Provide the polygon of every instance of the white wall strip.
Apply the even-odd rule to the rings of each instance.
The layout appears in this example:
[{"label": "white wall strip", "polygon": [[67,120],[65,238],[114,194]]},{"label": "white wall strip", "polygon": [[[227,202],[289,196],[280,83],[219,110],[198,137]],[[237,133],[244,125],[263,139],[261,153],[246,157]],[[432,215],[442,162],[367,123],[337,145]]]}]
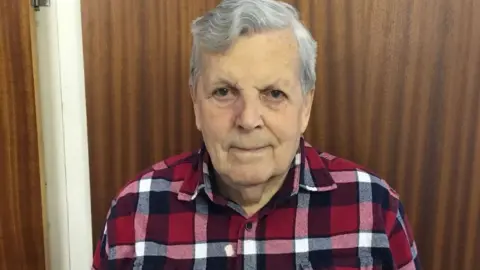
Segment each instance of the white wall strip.
[{"label": "white wall strip", "polygon": [[36,12],[38,63],[40,121],[43,140],[43,154],[46,189],[47,235],[48,259],[51,270],[79,270],[90,269],[92,256],[90,192],[85,92],[80,0],[51,0],[51,6]]}]

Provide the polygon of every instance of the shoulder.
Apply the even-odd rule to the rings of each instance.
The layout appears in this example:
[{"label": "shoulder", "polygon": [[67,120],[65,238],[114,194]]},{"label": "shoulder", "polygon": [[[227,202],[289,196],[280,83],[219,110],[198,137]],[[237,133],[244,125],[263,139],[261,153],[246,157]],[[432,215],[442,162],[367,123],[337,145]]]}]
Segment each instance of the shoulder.
[{"label": "shoulder", "polygon": [[399,207],[400,197],[394,188],[385,180],[369,168],[354,162],[326,152],[322,152],[315,149],[308,144],[306,150],[310,160],[314,160],[318,163],[317,167],[323,167],[337,187],[332,193],[335,199],[341,200],[342,204],[363,204],[372,203],[381,205],[384,210],[395,211]]},{"label": "shoulder", "polygon": [[325,152],[321,152],[319,155],[336,184],[339,186],[351,184],[360,185],[365,188],[367,187],[378,192],[385,192],[387,196],[391,196],[396,199],[399,199],[399,194],[389,185],[387,181],[382,178],[370,169],[346,159],[341,158]]},{"label": "shoulder", "polygon": [[360,222],[364,228],[369,228],[380,231],[383,230],[389,232],[394,225],[399,213],[402,211],[403,207],[399,194],[386,181],[370,170],[363,166],[342,158],[337,157],[328,153],[318,153],[325,167],[336,185],[336,189],[332,190],[331,195],[332,206],[343,206],[339,209],[346,209],[350,208],[351,213],[356,213],[355,216],[359,218]]},{"label": "shoulder", "polygon": [[128,211],[132,211],[132,205],[136,206],[137,202],[141,199],[143,200],[161,197],[167,197],[172,195],[176,196],[180,187],[187,176],[193,172],[193,169],[198,161],[198,151],[191,152],[186,152],[169,157],[156,163],[140,172],[140,173],[120,189],[113,201],[112,206],[113,207],[124,209]]},{"label": "shoulder", "polygon": [[353,162],[327,153],[317,152],[318,166],[326,170],[335,186],[328,194],[328,207],[331,207],[330,215],[332,215],[331,228],[335,228],[335,234],[348,233],[354,231],[361,233],[359,239],[367,240],[361,244],[378,250],[385,247],[389,248],[396,265],[404,265],[409,262],[418,265],[417,252],[413,234],[403,205],[398,194],[386,181],[370,170]]}]

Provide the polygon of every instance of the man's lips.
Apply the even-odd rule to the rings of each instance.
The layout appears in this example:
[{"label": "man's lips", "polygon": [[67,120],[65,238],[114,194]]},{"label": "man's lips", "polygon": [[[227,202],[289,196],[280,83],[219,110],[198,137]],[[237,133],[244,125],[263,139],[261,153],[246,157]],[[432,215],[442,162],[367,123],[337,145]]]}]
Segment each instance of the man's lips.
[{"label": "man's lips", "polygon": [[237,151],[254,152],[263,150],[268,146],[262,146],[260,147],[232,147],[232,149]]}]

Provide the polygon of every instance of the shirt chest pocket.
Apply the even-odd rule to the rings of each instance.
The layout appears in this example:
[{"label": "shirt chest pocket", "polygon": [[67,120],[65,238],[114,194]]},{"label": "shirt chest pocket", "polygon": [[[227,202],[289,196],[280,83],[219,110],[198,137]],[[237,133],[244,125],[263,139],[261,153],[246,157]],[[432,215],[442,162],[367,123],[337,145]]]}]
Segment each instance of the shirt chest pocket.
[{"label": "shirt chest pocket", "polygon": [[385,263],[380,260],[369,258],[361,258],[352,256],[350,257],[345,257],[330,259],[332,260],[307,261],[301,264],[301,266],[297,269],[304,270],[396,270],[392,266]]}]

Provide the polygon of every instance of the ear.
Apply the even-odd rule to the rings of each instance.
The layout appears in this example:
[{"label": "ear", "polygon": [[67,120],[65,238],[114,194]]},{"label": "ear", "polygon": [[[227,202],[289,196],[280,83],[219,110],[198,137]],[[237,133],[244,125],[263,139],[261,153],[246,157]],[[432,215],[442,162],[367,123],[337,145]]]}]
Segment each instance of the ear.
[{"label": "ear", "polygon": [[303,101],[303,105],[301,119],[301,128],[302,134],[303,134],[308,126],[309,121],[313,104],[314,94],[314,89],[310,89],[305,95],[304,93]]},{"label": "ear", "polygon": [[196,126],[199,131],[201,131],[201,121],[199,107],[199,101],[197,93],[198,89],[195,89],[198,87],[190,85],[190,95],[192,100],[194,112]]},{"label": "ear", "polygon": [[196,98],[197,98],[196,94],[196,90],[195,88],[197,87],[193,86],[195,85],[189,84],[189,90],[190,94],[193,104],[197,103],[196,102]]}]

